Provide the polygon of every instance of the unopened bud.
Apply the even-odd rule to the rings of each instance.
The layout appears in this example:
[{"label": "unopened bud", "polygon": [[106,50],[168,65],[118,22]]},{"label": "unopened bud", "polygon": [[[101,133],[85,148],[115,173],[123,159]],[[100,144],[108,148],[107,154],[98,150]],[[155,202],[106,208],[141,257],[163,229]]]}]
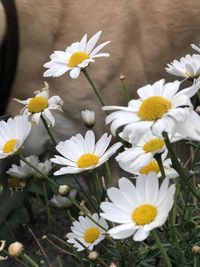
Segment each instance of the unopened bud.
[{"label": "unopened bud", "polygon": [[196,254],[200,254],[200,246],[198,246],[196,245],[192,247],[192,252]]},{"label": "unopened bud", "polygon": [[110,262],[112,263],[108,266],[111,267],[117,267],[117,266],[114,262]]},{"label": "unopened bud", "polygon": [[60,185],[59,188],[59,194],[62,196],[67,196],[70,191],[70,188],[66,185]]},{"label": "unopened bud", "polygon": [[11,244],[10,245],[8,248],[8,252],[9,256],[14,257],[18,257],[22,254],[24,250],[24,246],[19,242],[15,242]]},{"label": "unopened bud", "polygon": [[82,118],[86,127],[91,128],[95,125],[95,112],[90,110],[83,110],[85,111],[81,111]]},{"label": "unopened bud", "polygon": [[125,78],[125,75],[121,74],[120,77],[121,82],[122,81],[125,80],[126,76]]},{"label": "unopened bud", "polygon": [[195,111],[199,114],[200,114],[200,106],[197,106]]},{"label": "unopened bud", "polygon": [[46,237],[48,236],[44,235],[42,236],[42,240],[44,240],[48,238]]},{"label": "unopened bud", "polygon": [[89,252],[88,257],[89,260],[94,261],[98,258],[99,255],[98,252],[94,251],[90,251],[92,252]]}]

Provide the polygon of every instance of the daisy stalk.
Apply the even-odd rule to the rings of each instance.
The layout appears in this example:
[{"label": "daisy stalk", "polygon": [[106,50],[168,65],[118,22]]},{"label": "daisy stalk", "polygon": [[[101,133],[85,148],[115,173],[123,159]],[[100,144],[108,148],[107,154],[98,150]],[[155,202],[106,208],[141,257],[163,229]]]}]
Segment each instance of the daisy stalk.
[{"label": "daisy stalk", "polygon": [[28,266],[33,267],[39,267],[39,266],[34,260],[30,258],[27,254],[23,253],[23,255],[21,256],[23,260],[29,264]]},{"label": "daisy stalk", "polygon": [[[27,267],[31,267],[30,266],[26,264],[26,263],[19,259],[20,258],[15,257],[14,259],[18,262],[23,266]],[[9,256],[8,252],[4,249],[1,251],[3,252],[8,256]]]},{"label": "daisy stalk", "polygon": [[113,185],[112,173],[111,172],[110,166],[108,162],[105,163],[106,168],[107,176],[108,177],[107,186],[108,187]]},{"label": "daisy stalk", "polygon": [[53,136],[52,132],[51,132],[50,128],[49,128],[47,123],[43,116],[41,114],[41,119],[46,130],[54,146],[58,145],[57,144],[57,142],[56,142],[54,137]]},{"label": "daisy stalk", "polygon": [[163,179],[166,177],[164,168],[162,160],[162,154],[160,153],[158,154],[157,154],[154,156],[159,166],[161,174]]},{"label": "daisy stalk", "polygon": [[165,132],[163,132],[163,135],[165,139],[165,143],[168,150],[171,156],[172,162],[173,165],[176,170],[179,174],[180,176],[187,185],[192,194],[199,200],[200,200],[200,196],[196,190],[193,186],[188,179],[189,175],[190,177],[189,173],[187,173],[185,169],[183,169],[179,161],[174,152],[173,148],[171,144],[167,133]]},{"label": "daisy stalk", "polygon": [[85,191],[81,184],[76,176],[77,175],[72,174],[74,175],[72,175],[75,181],[79,187],[81,191],[87,199],[89,203],[96,212],[97,212],[97,209],[93,203],[93,202]]},{"label": "daisy stalk", "polygon": [[154,230],[151,232],[152,236],[161,252],[163,259],[166,264],[167,267],[172,267],[172,265],[166,251],[161,242],[156,230]]},{"label": "daisy stalk", "polygon": [[[99,90],[94,83],[87,71],[86,68],[84,69],[82,69],[82,71],[86,78],[90,84],[99,101],[102,106],[105,106],[104,100],[103,99],[99,91]],[[107,114],[109,113],[107,112],[106,112]]]},{"label": "daisy stalk", "polygon": [[45,198],[45,203],[47,211],[48,223],[49,228],[51,229],[51,224],[50,211],[49,207],[48,202],[47,192],[45,183],[43,180],[42,184],[43,186],[43,190]]},{"label": "daisy stalk", "polygon": [[125,76],[123,75],[121,75],[120,78],[122,85],[122,87],[124,95],[125,100],[128,102],[130,101],[130,96],[128,87],[125,81]]}]

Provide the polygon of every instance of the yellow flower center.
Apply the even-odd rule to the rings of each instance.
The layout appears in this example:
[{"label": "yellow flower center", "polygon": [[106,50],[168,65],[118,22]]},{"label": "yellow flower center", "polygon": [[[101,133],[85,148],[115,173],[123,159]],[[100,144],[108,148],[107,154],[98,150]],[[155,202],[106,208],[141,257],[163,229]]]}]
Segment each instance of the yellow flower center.
[{"label": "yellow flower center", "polygon": [[148,164],[145,166],[141,168],[140,168],[139,172],[142,174],[148,175],[150,172],[156,172],[154,173],[158,174],[160,170],[158,163],[154,160],[152,161]]},{"label": "yellow flower center", "polygon": [[13,178],[9,178],[8,181],[9,187],[14,189],[17,188],[21,187],[22,183],[23,180],[17,177],[11,177]]},{"label": "yellow flower center", "polygon": [[83,155],[78,159],[77,164],[79,168],[86,168],[97,165],[99,161],[99,157],[93,154],[85,154]]},{"label": "yellow flower center", "polygon": [[157,214],[157,208],[154,206],[150,204],[146,204],[138,207],[132,212],[132,216],[131,216],[133,221],[138,225],[143,225],[151,223],[155,218]]},{"label": "yellow flower center", "polygon": [[69,65],[67,66],[71,68],[75,67],[80,64],[85,60],[89,59],[89,55],[83,52],[75,52],[75,53],[71,55],[73,56],[71,56],[67,65]]},{"label": "yellow flower center", "polygon": [[162,149],[165,145],[165,143],[163,139],[157,138],[153,138],[155,139],[152,139],[144,144],[143,149],[146,153],[151,152],[156,152],[158,150]]},{"label": "yellow flower center", "polygon": [[48,107],[48,99],[44,97],[38,96],[39,97],[35,96],[37,97],[32,98],[28,104],[28,108],[29,112],[34,113],[38,113],[43,111],[44,109]]},{"label": "yellow flower center", "polygon": [[100,235],[100,230],[96,227],[90,227],[85,231],[84,236],[84,240],[88,243],[92,243],[98,239]]},{"label": "yellow flower center", "polygon": [[3,152],[6,153],[10,153],[14,151],[15,146],[17,142],[17,139],[12,139],[8,141],[4,144],[3,148]]},{"label": "yellow flower center", "polygon": [[158,119],[162,118],[163,115],[171,108],[171,104],[169,100],[165,99],[164,97],[158,96],[152,96],[143,101],[138,112],[138,116],[143,120],[148,121],[154,121]]}]

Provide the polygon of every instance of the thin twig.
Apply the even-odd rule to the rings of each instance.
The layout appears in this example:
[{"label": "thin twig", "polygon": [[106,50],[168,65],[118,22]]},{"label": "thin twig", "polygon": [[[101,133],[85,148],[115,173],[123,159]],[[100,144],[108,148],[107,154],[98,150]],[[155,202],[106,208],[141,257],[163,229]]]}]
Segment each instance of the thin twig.
[{"label": "thin twig", "polygon": [[76,257],[74,254],[65,250],[60,247],[47,237],[45,237],[45,241],[46,239],[52,246],[56,248],[61,252],[70,256],[75,257]]},{"label": "thin twig", "polygon": [[46,260],[47,263],[49,267],[53,267],[52,266],[48,258],[48,257],[39,241],[31,229],[27,226],[27,228],[30,233],[33,237],[41,251],[43,255]]}]

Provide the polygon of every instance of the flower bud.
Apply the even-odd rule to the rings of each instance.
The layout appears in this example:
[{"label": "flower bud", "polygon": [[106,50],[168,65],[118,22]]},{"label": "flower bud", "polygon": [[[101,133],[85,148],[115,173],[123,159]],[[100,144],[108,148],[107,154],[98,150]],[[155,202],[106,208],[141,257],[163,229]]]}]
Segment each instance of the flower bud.
[{"label": "flower bud", "polygon": [[60,185],[59,188],[59,194],[62,196],[67,196],[70,191],[70,188],[66,185]]},{"label": "flower bud", "polygon": [[199,114],[200,114],[200,106],[197,106],[195,111]]},{"label": "flower bud", "polygon": [[8,248],[8,252],[9,256],[14,257],[18,257],[22,254],[24,250],[24,246],[19,242],[15,242],[11,244],[10,245]]},{"label": "flower bud", "polygon": [[90,251],[92,252],[89,252],[88,257],[89,260],[94,261],[98,258],[99,255],[98,252],[94,251]]},{"label": "flower bud", "polygon": [[86,127],[91,128],[95,125],[95,112],[90,110],[83,110],[85,111],[81,111],[82,117],[83,120]]},{"label": "flower bud", "polygon": [[200,254],[200,246],[198,246],[196,245],[192,247],[192,252],[196,254]]},{"label": "flower bud", "polygon": [[125,78],[125,75],[121,74],[120,77],[121,82],[122,81],[125,80],[126,76]]}]

